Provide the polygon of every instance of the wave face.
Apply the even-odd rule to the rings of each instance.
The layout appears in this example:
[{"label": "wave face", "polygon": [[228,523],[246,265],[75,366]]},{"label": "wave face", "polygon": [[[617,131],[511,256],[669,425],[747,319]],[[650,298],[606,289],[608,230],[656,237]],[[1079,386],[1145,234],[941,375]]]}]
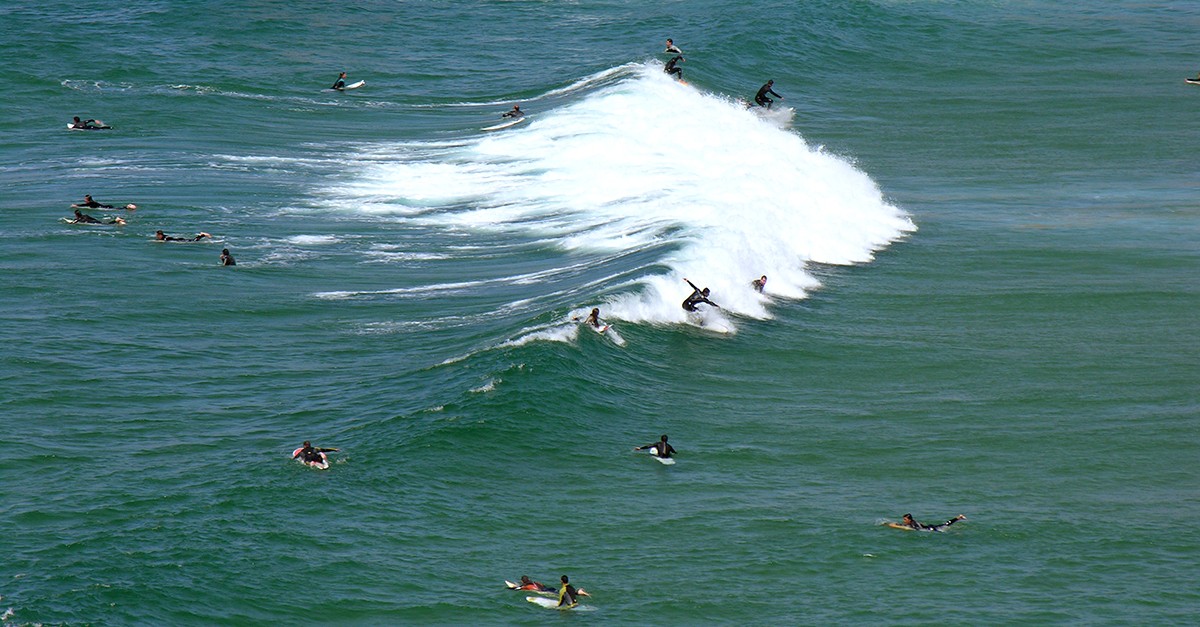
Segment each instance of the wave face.
[{"label": "wave face", "polygon": [[[690,292],[682,278],[712,289],[712,298],[728,313],[758,318],[768,317],[768,300],[751,289],[751,280],[768,275],[767,295],[797,299],[819,284],[806,269],[809,263],[846,264],[869,262],[876,251],[917,228],[905,213],[886,201],[875,182],[846,159],[811,146],[790,125],[790,109],[762,116],[743,103],[677,83],[652,64],[633,64],[604,71],[544,97],[565,99],[567,103],[541,111],[536,99],[526,105],[531,121],[510,130],[472,135],[461,140],[374,147],[363,152],[350,182],[325,191],[345,209],[401,218],[410,226],[520,235],[571,253],[588,253],[604,260],[654,250],[638,269],[623,273],[617,289],[607,284],[602,302],[607,319],[668,324],[688,321],[680,303]],[[716,330],[735,328],[720,312],[709,312],[708,321]]]}]

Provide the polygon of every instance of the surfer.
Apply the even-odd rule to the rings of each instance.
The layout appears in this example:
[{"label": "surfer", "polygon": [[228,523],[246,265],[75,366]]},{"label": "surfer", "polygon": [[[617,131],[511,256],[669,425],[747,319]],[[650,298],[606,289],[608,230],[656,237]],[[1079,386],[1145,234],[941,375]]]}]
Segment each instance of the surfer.
[{"label": "surfer", "polygon": [[664,70],[668,75],[673,75],[678,79],[682,80],[683,76],[683,70],[675,65],[678,64],[676,63],[686,61],[682,55],[677,55],[666,63]]},{"label": "surfer", "polygon": [[770,109],[774,101],[767,97],[767,93],[773,95],[781,100],[785,98],[772,90],[774,80],[768,80],[758,91],[754,100],[755,103],[768,109]]},{"label": "surfer", "polygon": [[72,127],[78,129],[85,129],[92,130],[105,128],[98,120],[90,119],[82,122],[79,116],[74,116],[73,118]]},{"label": "surfer", "polygon": [[196,242],[201,240],[204,238],[211,238],[210,234],[203,232],[198,233],[194,238],[181,238],[165,235],[162,230],[157,230],[154,238],[158,241],[192,242]]},{"label": "surfer", "polygon": [[338,78],[330,89],[341,91],[345,89],[345,81],[347,77],[347,73],[343,71],[340,74]]},{"label": "surfer", "polygon": [[222,266],[233,266],[237,264],[227,248],[224,248],[221,253],[220,258],[220,262]]},{"label": "surfer", "polygon": [[309,441],[304,441],[303,446],[294,451],[292,456],[293,460],[298,458],[303,462],[307,464],[322,464],[327,463],[327,457],[324,453],[331,452],[339,452],[338,448],[321,448],[313,447]]},{"label": "surfer", "polygon": [[96,201],[89,195],[85,193],[84,202],[72,206],[79,208],[103,208],[110,209],[114,208],[113,206],[100,203]]},{"label": "surfer", "polygon": [[589,315],[584,321],[585,324],[589,324],[597,328],[601,327],[601,323],[599,319],[600,311],[598,307],[593,309]]},{"label": "surfer", "polygon": [[758,279],[752,281],[751,285],[757,292],[762,293],[764,292],[765,285],[767,281],[767,276],[763,275]]},{"label": "surfer", "polygon": [[111,219],[106,222],[95,218],[87,214],[82,213],[79,209],[75,209],[73,222],[79,224],[112,224],[123,225],[127,222],[120,217],[116,217]]},{"label": "surfer", "polygon": [[965,520],[965,516],[960,514],[944,523],[936,525],[929,525],[915,521],[910,513],[903,514],[902,526],[913,530],[928,531],[935,531],[939,532],[943,531],[956,522],[960,520]]},{"label": "surfer", "polygon": [[676,451],[672,446],[667,443],[668,435],[661,435],[660,441],[634,448],[635,451],[654,449],[653,455],[662,458],[671,458]]},{"label": "surfer", "polygon": [[693,312],[698,311],[696,307],[699,303],[706,303],[719,309],[720,306],[708,299],[710,292],[708,287],[700,289],[687,279],[683,278],[694,290],[692,294],[683,301],[682,306],[686,311]]},{"label": "surfer", "polygon": [[664,52],[672,54],[681,55],[682,51],[674,44],[672,38],[666,38],[666,48]]},{"label": "surfer", "polygon": [[547,586],[539,582],[532,581],[527,575],[522,575],[520,579],[520,584],[517,589],[542,592],[556,592],[555,588]]},{"label": "surfer", "polygon": [[507,118],[518,119],[524,117],[524,113],[520,110],[519,105],[514,105],[511,111],[506,112],[501,115],[502,118]]},{"label": "surfer", "polygon": [[561,578],[562,585],[558,592],[558,603],[559,607],[566,606],[574,606],[577,602],[578,591],[569,583],[568,575],[562,575]]}]

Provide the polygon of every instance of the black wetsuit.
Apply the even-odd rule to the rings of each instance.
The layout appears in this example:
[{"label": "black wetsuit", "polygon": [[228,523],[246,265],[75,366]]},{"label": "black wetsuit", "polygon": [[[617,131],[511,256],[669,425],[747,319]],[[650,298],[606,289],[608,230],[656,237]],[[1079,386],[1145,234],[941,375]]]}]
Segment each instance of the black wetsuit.
[{"label": "black wetsuit", "polygon": [[509,118],[518,119],[524,117],[524,113],[518,109],[515,109],[510,111],[503,113],[501,117],[504,118]]},{"label": "black wetsuit", "polygon": [[226,253],[222,253],[220,258],[222,266],[233,266],[237,264],[231,254]]},{"label": "black wetsuit", "polygon": [[323,459],[320,453],[329,452],[333,452],[337,449],[318,448],[309,446],[303,448],[295,454],[293,458],[298,457],[306,463],[322,463],[327,460]]},{"label": "black wetsuit", "polygon": [[75,214],[74,222],[84,224],[101,224],[101,221],[89,215],[76,211]]},{"label": "black wetsuit", "polygon": [[93,199],[79,204],[81,206],[91,208],[103,208],[110,209],[114,208],[113,206],[99,203]]},{"label": "black wetsuit", "polygon": [[670,444],[664,441],[660,441],[654,443],[639,447],[638,450],[654,449],[654,453],[657,457],[664,458],[670,458],[676,451]]},{"label": "black wetsuit", "polygon": [[682,80],[683,70],[675,65],[684,58],[680,55],[677,55],[666,63],[664,70],[667,74],[677,76],[675,77]]},{"label": "black wetsuit", "polygon": [[905,525],[915,530],[932,531],[937,531],[939,532],[944,530],[956,522],[961,519],[955,517],[942,524],[934,525],[929,525],[915,521],[915,519],[911,525]]},{"label": "black wetsuit", "polygon": [[340,77],[337,80],[330,89],[339,90],[343,90],[345,86],[345,79]]},{"label": "black wetsuit", "polygon": [[697,311],[696,305],[700,303],[706,303],[719,308],[717,304],[708,299],[704,294],[702,290],[689,281],[687,281],[694,291],[681,305],[686,311],[693,312]]},{"label": "black wetsuit", "polygon": [[766,96],[768,94],[774,95],[775,97],[782,98],[782,96],[771,89],[771,84],[769,83],[763,85],[757,93],[754,100],[756,104],[769,108],[774,101]]},{"label": "black wetsuit", "polygon": [[197,235],[196,237],[190,238],[184,238],[169,236],[164,236],[162,241],[185,242],[195,242],[199,241],[207,235]]}]

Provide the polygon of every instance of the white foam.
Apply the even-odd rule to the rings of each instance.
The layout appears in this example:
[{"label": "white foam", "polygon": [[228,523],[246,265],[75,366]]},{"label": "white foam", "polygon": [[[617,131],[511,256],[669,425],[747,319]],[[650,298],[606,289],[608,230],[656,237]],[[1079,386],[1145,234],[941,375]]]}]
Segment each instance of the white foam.
[{"label": "white foam", "polygon": [[330,235],[299,235],[286,238],[289,243],[300,245],[325,245],[337,243],[340,241],[337,237]]},{"label": "white foam", "polygon": [[[733,316],[768,317],[771,298],[802,298],[819,284],[806,268],[812,262],[841,265],[870,262],[875,252],[917,228],[904,212],[886,201],[876,183],[846,159],[812,147],[789,126],[791,113],[761,117],[734,99],[705,93],[669,79],[657,64],[609,69],[559,91],[591,90],[570,105],[540,112],[523,128],[452,142],[373,147],[357,165],[359,175],[344,186],[323,191],[341,211],[406,215],[406,224],[431,228],[511,233],[552,242],[563,249],[613,257],[652,247],[661,251],[652,267],[602,304],[606,318],[665,324],[694,324],[715,330],[734,331]],[[691,291],[683,277],[712,289],[711,297],[723,309],[705,312],[699,325],[679,305]],[[769,277],[765,296],[754,291],[749,282],[763,274]]]}]

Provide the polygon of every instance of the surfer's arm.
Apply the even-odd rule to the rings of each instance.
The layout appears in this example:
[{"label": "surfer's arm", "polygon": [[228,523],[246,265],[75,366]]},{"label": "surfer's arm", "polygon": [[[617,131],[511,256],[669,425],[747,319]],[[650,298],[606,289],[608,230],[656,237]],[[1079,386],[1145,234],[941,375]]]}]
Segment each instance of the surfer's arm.
[{"label": "surfer's arm", "polygon": [[719,309],[721,307],[720,306],[710,300],[706,299],[708,298],[704,298],[700,301],[698,302],[703,302],[709,304],[714,307]]},{"label": "surfer's arm", "polygon": [[339,449],[335,448],[320,448],[316,450],[319,452],[339,452]]},{"label": "surfer's arm", "polygon": [[699,292],[701,290],[696,285],[686,278],[684,278],[684,281],[688,283],[688,285],[692,287],[695,291]]}]

